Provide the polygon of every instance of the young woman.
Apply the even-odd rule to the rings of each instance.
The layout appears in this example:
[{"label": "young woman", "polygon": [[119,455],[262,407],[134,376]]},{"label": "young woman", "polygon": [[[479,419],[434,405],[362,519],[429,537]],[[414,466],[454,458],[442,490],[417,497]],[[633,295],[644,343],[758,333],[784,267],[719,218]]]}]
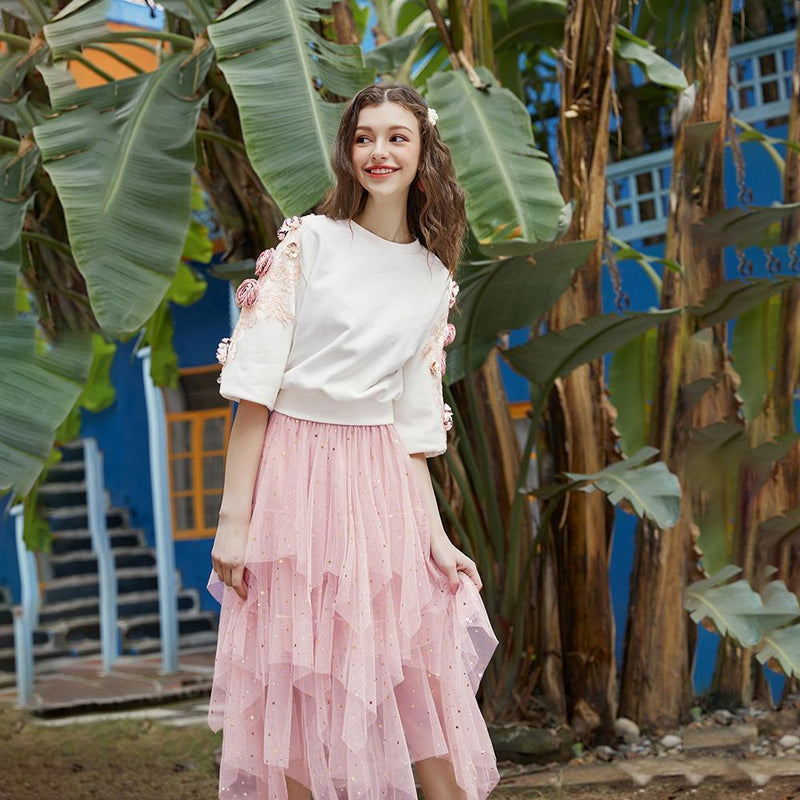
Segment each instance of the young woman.
[{"label": "young woman", "polygon": [[474,694],[497,642],[479,593],[482,584],[474,563],[449,541],[442,524],[425,458],[444,453],[451,412],[441,397],[446,348],[456,333],[447,316],[459,289],[453,278],[465,230],[464,195],[455,180],[450,155],[435,126],[436,114],[410,86],[378,84],[364,88],[345,107],[331,158],[337,181],[316,213],[284,221],[277,245],[257,259],[256,278],[245,281],[236,292],[241,314],[232,336],[219,344],[220,394],[239,403],[228,446],[224,488],[207,589],[221,602],[219,637],[209,715],[210,728],[223,731],[219,798],[263,800],[417,799],[412,762],[427,800],[484,800],[498,781],[495,755]]}]

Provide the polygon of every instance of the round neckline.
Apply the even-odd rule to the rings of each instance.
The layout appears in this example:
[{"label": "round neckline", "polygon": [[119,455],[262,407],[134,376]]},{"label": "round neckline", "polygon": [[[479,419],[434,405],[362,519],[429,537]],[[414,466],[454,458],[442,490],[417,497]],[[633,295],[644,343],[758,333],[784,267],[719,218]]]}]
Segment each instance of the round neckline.
[{"label": "round neckline", "polygon": [[420,241],[416,238],[411,242],[405,243],[392,241],[378,235],[359,224],[353,218],[344,220],[345,223],[350,223],[357,233],[363,238],[380,245],[401,251],[410,252],[416,252],[422,249]]}]

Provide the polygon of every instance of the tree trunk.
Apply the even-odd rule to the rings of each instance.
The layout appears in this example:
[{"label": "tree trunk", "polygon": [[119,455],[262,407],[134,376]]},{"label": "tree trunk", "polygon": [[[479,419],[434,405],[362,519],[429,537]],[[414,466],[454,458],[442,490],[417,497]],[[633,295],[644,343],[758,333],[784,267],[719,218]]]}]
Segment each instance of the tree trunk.
[{"label": "tree trunk", "polygon": [[644,153],[645,149],[645,138],[639,110],[639,105],[636,95],[630,67],[628,63],[619,58],[615,65],[617,80],[617,91],[620,99],[621,117],[621,130],[622,142],[626,150],[626,158]]},{"label": "tree trunk", "polygon": [[[646,523],[639,524],[632,578],[619,711],[645,727],[673,727],[686,718],[692,699],[689,656],[690,622],[683,606],[683,590],[693,570],[696,530],[692,520],[701,503],[700,492],[682,480],[683,498],[681,518],[673,529],[664,532]],[[694,225],[723,207],[723,160],[732,8],[730,0],[721,0],[700,11],[694,33],[694,55],[685,67],[688,81],[698,80],[697,99],[688,123],[719,121],[719,126],[708,142],[690,145],[684,124],[676,133],[665,256],[684,265],[684,275],[664,270],[662,302],[663,308],[698,304],[707,290],[720,284],[724,279],[721,249],[711,248],[692,237]],[[651,438],[672,471],[683,477],[690,431],[726,418],[735,411],[734,379],[728,360],[725,325],[714,326],[704,337],[694,338],[695,329],[687,314],[665,321],[658,334],[658,366]],[[716,376],[715,384],[692,407],[682,390],[695,380]]]},{"label": "tree trunk", "polygon": [[[605,191],[614,35],[618,12],[618,1],[576,0],[571,6],[566,22],[561,84],[562,98],[559,134],[560,189],[566,201],[575,200],[572,224],[566,240],[597,239],[593,252],[549,315],[550,328],[556,331],[602,311],[600,289],[601,258],[605,208]],[[610,517],[614,510],[600,493],[572,493],[567,503],[565,526],[552,532],[561,591],[559,598],[567,707],[570,724],[582,741],[610,740],[615,716],[615,669],[613,617],[608,574]],[[608,432],[611,426],[604,400],[603,362],[599,359],[572,372],[563,382],[563,421],[550,420],[551,448],[557,469],[591,473],[606,467]]]}]

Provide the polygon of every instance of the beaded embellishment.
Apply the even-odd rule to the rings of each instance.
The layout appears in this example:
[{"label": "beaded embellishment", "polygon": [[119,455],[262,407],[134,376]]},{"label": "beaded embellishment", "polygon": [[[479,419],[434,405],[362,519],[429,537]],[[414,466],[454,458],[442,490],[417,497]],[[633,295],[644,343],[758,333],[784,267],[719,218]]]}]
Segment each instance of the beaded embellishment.
[{"label": "beaded embellishment", "polygon": [[421,354],[428,366],[433,379],[432,386],[437,403],[441,409],[443,426],[446,431],[451,429],[453,425],[453,419],[452,410],[448,404],[444,403],[442,389],[442,378],[446,371],[446,352],[444,348],[453,342],[456,336],[456,326],[448,322],[449,309],[453,307],[459,288],[457,284],[451,277],[449,287],[450,296],[448,308],[433,325],[429,333],[428,340]]},{"label": "beaded embellishment", "polygon": [[[256,279],[246,279],[237,289],[235,301],[241,309],[239,319],[230,338],[224,338],[217,347],[217,361],[224,366],[236,357],[237,343],[242,331],[268,319],[276,319],[283,327],[295,319],[290,301],[294,287],[301,275],[301,251],[299,229],[303,220],[298,217],[286,218],[278,232],[279,243],[276,248],[270,248],[261,253],[256,261]],[[216,381],[221,383],[221,374]]]}]

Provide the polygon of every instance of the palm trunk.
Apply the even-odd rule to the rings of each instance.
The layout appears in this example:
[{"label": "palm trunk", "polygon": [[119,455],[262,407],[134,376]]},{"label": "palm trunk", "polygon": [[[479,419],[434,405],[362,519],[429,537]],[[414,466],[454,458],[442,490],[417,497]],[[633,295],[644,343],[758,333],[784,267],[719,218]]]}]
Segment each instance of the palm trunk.
[{"label": "palm trunk", "polygon": [[[631,588],[619,711],[645,727],[676,726],[686,717],[691,704],[690,651],[693,629],[683,608],[683,592],[693,567],[695,540],[693,518],[703,502],[698,489],[682,482],[684,490],[682,514],[677,526],[665,532],[644,523],[639,526]],[[708,5],[698,16],[694,39],[694,57],[685,68],[689,81],[698,80],[697,101],[688,123],[719,121],[719,127],[708,142],[690,147],[683,126],[676,132],[670,209],[665,255],[686,266],[683,276],[665,269],[662,298],[663,308],[698,304],[707,290],[724,281],[721,249],[707,247],[692,237],[693,225],[723,208],[723,161],[731,19],[731,0],[722,0]],[[671,470],[683,477],[690,431],[726,418],[735,411],[734,380],[728,363],[725,325],[712,328],[705,342],[693,338],[694,327],[687,315],[669,320],[659,330],[657,383],[652,423],[652,438]],[[692,408],[682,390],[697,379],[718,376],[714,384]]]},{"label": "palm trunk", "polygon": [[[560,189],[566,201],[576,201],[568,240],[597,239],[597,247],[550,314],[549,325],[555,331],[601,312],[600,279],[605,206],[605,175],[608,156],[608,133],[614,38],[619,3],[578,0],[572,4],[566,21],[562,81],[562,109],[559,130]],[[585,741],[610,738],[615,716],[615,670],[613,618],[608,575],[609,533],[613,510],[601,494],[573,493],[569,499],[563,529],[553,531],[560,588],[561,630],[568,717],[577,735]],[[598,360],[573,372],[562,382],[562,418],[556,421],[550,414],[551,448],[556,469],[590,473],[606,467],[608,432],[611,426],[606,410],[602,361]]]}]

